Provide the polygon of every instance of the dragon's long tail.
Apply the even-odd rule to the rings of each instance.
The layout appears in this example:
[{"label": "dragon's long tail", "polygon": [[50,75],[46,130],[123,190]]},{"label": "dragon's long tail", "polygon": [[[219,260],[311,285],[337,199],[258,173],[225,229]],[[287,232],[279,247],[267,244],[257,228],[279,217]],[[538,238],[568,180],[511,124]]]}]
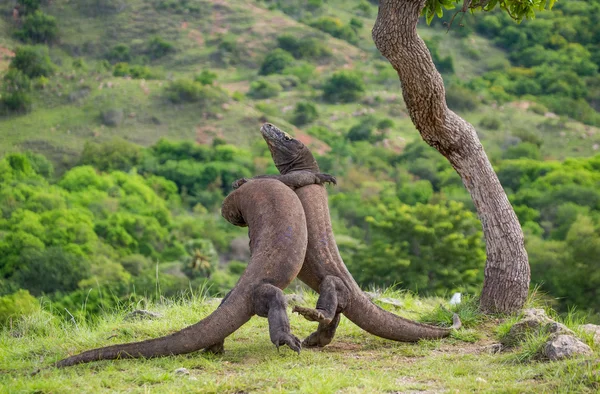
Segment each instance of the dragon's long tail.
[{"label": "dragon's long tail", "polygon": [[453,326],[449,328],[445,328],[416,322],[399,316],[384,310],[373,303],[361,292],[353,298],[348,308],[342,312],[350,320],[366,331],[380,337],[393,340],[407,342],[415,342],[421,339],[436,339],[449,336],[453,329],[459,329],[462,324],[457,314],[453,315]]},{"label": "dragon's long tail", "polygon": [[244,303],[225,302],[211,314],[199,322],[167,336],[138,342],[116,345],[94,349],[64,359],[56,363],[56,367],[64,367],[99,360],[130,358],[148,358],[194,352],[220,342],[248,321],[252,315]]}]

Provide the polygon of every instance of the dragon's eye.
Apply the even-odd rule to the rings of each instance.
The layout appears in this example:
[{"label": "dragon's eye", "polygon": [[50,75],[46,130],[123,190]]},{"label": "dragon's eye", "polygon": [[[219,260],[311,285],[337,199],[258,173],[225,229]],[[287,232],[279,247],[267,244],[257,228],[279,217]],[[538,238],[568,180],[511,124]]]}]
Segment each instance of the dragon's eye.
[{"label": "dragon's eye", "polygon": [[291,140],[291,137],[290,137],[286,135],[284,138],[284,139],[288,141]]}]

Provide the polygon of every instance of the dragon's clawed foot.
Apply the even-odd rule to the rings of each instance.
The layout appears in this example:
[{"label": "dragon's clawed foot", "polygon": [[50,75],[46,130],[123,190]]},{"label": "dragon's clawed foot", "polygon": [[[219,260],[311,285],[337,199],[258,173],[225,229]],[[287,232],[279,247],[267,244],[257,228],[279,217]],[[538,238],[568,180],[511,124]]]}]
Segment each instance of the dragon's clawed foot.
[{"label": "dragon's clawed foot", "polygon": [[301,341],[295,336],[289,333],[283,332],[279,332],[281,333],[276,334],[275,338],[272,338],[272,342],[276,345],[278,352],[280,346],[285,345],[299,354],[302,347]]},{"label": "dragon's clawed foot", "polygon": [[224,341],[220,342],[205,348],[204,351],[205,353],[218,354],[223,354],[224,352]]},{"label": "dragon's clawed foot", "polygon": [[337,181],[335,177],[329,174],[323,173],[321,173],[316,174],[316,175],[319,180],[319,184],[330,183],[336,185],[337,185]]},{"label": "dragon's clawed foot", "polygon": [[302,346],[307,348],[314,347],[323,347],[327,345],[331,342],[332,338],[324,333],[319,331],[315,331],[302,341]]},{"label": "dragon's clawed foot", "polygon": [[316,309],[309,308],[297,306],[294,306],[292,312],[295,312],[303,316],[308,320],[326,324],[328,324],[333,320],[330,318],[326,318],[323,313]]},{"label": "dragon's clawed foot", "polygon": [[239,188],[241,186],[249,181],[247,178],[242,178],[237,180],[232,183],[232,188],[235,190]]}]

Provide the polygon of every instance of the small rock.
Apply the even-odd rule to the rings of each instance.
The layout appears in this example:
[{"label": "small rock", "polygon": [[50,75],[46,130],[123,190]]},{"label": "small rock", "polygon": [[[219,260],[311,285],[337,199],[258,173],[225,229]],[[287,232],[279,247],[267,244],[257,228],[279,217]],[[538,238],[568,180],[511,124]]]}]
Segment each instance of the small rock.
[{"label": "small rock", "polygon": [[189,375],[190,373],[188,369],[181,367],[183,368],[179,368],[174,371],[175,374],[184,375]]},{"label": "small rock", "polygon": [[590,347],[571,335],[559,335],[545,344],[544,351],[544,356],[551,360],[560,360],[582,354],[583,355],[591,355],[592,351]]},{"label": "small rock", "polygon": [[[536,331],[540,330],[543,327],[553,324],[558,324],[548,317],[543,309],[535,309],[527,309],[523,311],[523,319],[514,324],[511,328],[509,332],[501,341],[503,345],[508,347],[513,346],[523,340],[527,332]],[[555,327],[556,332],[560,331],[559,327]]]},{"label": "small rock", "polygon": [[295,294],[286,294],[285,297],[287,304],[291,306],[303,304],[304,303],[304,299],[301,295]]},{"label": "small rock", "polygon": [[531,308],[523,310],[523,314],[525,318],[530,318],[534,317],[547,318],[547,316],[544,310],[545,309],[537,308]]},{"label": "small rock", "polygon": [[547,325],[546,324],[546,329],[551,333],[555,335],[568,335],[575,336],[575,333],[564,325],[564,324],[556,322],[553,322]]},{"label": "small rock", "polygon": [[126,315],[124,318],[125,321],[128,321],[138,319],[149,319],[158,318],[162,317],[162,315],[158,313],[153,312],[146,310],[134,310]]},{"label": "small rock", "polygon": [[526,333],[531,331],[535,331],[539,329],[545,321],[534,318],[526,318],[516,323],[511,327],[509,332],[501,341],[504,346],[513,346],[524,339]]},{"label": "small rock", "polygon": [[599,344],[600,344],[600,325],[588,324],[579,327],[583,330],[588,333],[593,334],[594,343]]},{"label": "small rock", "polygon": [[486,383],[488,382],[484,379],[480,377],[478,377],[474,380],[477,382],[482,383]]}]

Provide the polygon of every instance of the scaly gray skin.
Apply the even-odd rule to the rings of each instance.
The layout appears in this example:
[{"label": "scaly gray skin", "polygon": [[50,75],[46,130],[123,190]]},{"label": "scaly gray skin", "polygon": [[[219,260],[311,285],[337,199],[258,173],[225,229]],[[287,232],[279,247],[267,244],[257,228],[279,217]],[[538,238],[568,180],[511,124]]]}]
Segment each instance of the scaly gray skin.
[{"label": "scaly gray skin", "polygon": [[298,338],[291,334],[285,299],[282,292],[298,274],[305,256],[307,241],[307,231],[304,211],[296,194],[278,180],[264,179],[249,182],[233,192],[223,201],[222,216],[234,225],[249,227],[251,260],[234,288],[214,312],[197,323],[167,336],[139,342],[116,345],[90,350],[57,362],[55,366],[62,367],[91,361],[124,358],[148,358],[188,353],[209,347],[222,346],[223,340],[249,320],[254,314],[268,318],[270,339],[278,347],[283,344],[300,353],[301,344]]},{"label": "scaly gray skin", "polygon": [[[319,322],[318,329],[303,341],[303,346],[324,346],[330,343],[334,336],[342,313],[360,327],[372,334],[392,340],[412,342],[422,339],[435,339],[449,336],[452,330],[460,328],[461,322],[457,315],[453,316],[453,327],[445,328],[419,323],[403,318],[379,308],[366,297],[347,269],[339,253],[333,234],[329,212],[327,193],[322,185],[308,185],[295,190],[304,208],[307,222],[308,236],[308,245],[305,260],[298,278],[320,294],[316,309],[297,307],[293,309],[310,320]],[[276,178],[289,177],[298,172],[320,173],[318,165],[309,149],[300,141],[293,138],[273,125],[266,123],[261,128],[262,135],[268,145],[275,164],[282,176],[258,176]],[[247,182],[245,178],[233,183],[234,188]]]}]

